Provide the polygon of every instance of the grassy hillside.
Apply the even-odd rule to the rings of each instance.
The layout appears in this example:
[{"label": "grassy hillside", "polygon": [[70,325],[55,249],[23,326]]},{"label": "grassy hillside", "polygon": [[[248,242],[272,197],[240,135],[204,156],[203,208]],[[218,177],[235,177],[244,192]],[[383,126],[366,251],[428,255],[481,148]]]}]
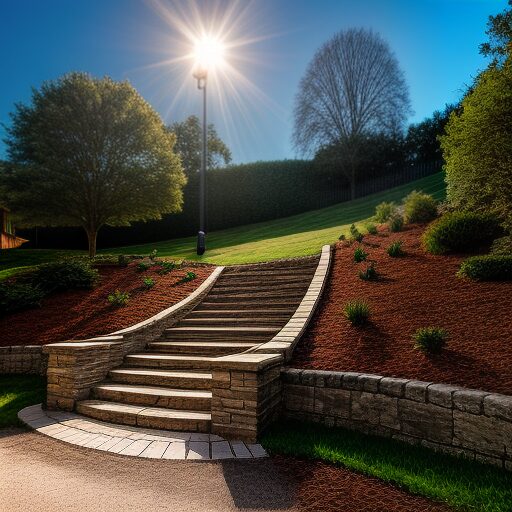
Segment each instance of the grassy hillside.
[{"label": "grassy hillside", "polygon": [[341,233],[347,233],[350,224],[354,223],[363,225],[373,214],[376,205],[383,201],[399,201],[412,190],[421,190],[432,195],[441,201],[445,196],[444,173],[439,173],[402,186],[349,202],[341,203],[330,207],[276,220],[212,232],[207,235],[207,253],[201,258],[195,254],[195,237],[182,238],[156,243],[104,250],[103,252],[141,254],[148,253],[154,249],[158,249],[158,255],[162,256],[220,264],[233,264],[266,261],[274,259],[307,255],[318,253],[322,245],[334,242]]},{"label": "grassy hillside", "polygon": [[[207,253],[201,258],[195,254],[195,237],[180,238],[156,243],[101,250],[102,253],[148,254],[154,249],[158,249],[158,256],[207,262],[217,264],[232,264],[265,261],[274,259],[307,255],[318,253],[322,245],[334,242],[341,233],[347,233],[350,224],[354,223],[363,225],[374,212],[375,206],[382,201],[399,201],[412,190],[422,190],[433,195],[440,200],[445,197],[445,186],[442,172],[390,190],[348,202],[341,203],[330,207],[276,220],[233,228],[209,233],[207,237]],[[80,251],[40,250],[17,249],[0,251],[0,280],[13,273],[15,268],[34,265],[73,254],[80,254]]]}]

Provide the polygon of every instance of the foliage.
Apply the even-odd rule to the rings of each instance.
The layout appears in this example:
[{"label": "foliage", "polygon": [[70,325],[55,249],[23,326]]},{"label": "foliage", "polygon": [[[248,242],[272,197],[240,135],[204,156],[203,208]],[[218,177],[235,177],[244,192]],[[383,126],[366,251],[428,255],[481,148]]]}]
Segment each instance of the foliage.
[{"label": "foliage", "polygon": [[[176,137],[175,150],[180,157],[184,169],[187,176],[198,173],[201,165],[202,151],[201,143],[202,139],[202,126],[197,116],[193,115],[181,122],[176,122],[168,128]],[[231,152],[224,142],[219,137],[213,124],[209,124],[208,127],[207,139],[208,153],[207,169],[213,169],[218,168],[231,162]]]},{"label": "foliage", "polygon": [[375,209],[375,214],[374,216],[377,222],[382,223],[387,221],[396,214],[397,210],[396,204],[393,202],[389,202],[385,201],[378,204]]},{"label": "foliage", "polygon": [[148,270],[151,266],[149,263],[142,261],[137,264],[136,269],[139,272],[144,272]]},{"label": "foliage", "polygon": [[188,271],[178,282],[178,284],[194,280],[197,276],[194,272]]},{"label": "foliage", "polygon": [[480,53],[485,56],[493,59],[491,65],[496,66],[503,62],[510,53],[512,45],[512,0],[508,0],[509,8],[494,16],[489,16],[486,33],[490,40],[480,45]]},{"label": "foliage", "polygon": [[368,281],[377,279],[378,275],[376,268],[376,264],[374,262],[370,262],[370,264],[363,270],[358,273],[360,279]]},{"label": "foliage", "polygon": [[512,56],[500,67],[492,67],[480,74],[474,86],[463,100],[460,112],[452,114],[446,128],[446,135],[440,139],[446,164],[446,175],[448,199],[454,207],[478,212],[493,213],[502,221],[506,229],[512,231]]},{"label": "foliage", "polygon": [[370,222],[365,225],[365,229],[367,230],[368,234],[375,235],[378,233],[377,227],[374,223]]},{"label": "foliage", "polygon": [[396,213],[389,218],[388,223],[388,227],[391,232],[400,232],[402,229],[404,224],[404,220],[403,216],[397,213]]},{"label": "foliage", "polygon": [[270,453],[322,461],[326,463],[350,469],[395,485],[413,494],[421,495],[449,505],[457,509],[478,512],[509,512],[512,499],[512,473],[487,465],[439,453],[421,446],[411,446],[399,441],[373,436],[336,427],[332,428],[313,423],[279,422],[272,426],[264,435],[261,441],[263,445]]},{"label": "foliage", "polygon": [[168,132],[159,116],[128,82],[116,82],[108,78],[97,79],[83,73],[71,73],[56,80],[44,83],[40,90],[33,89],[31,101],[28,105],[18,104],[11,115],[12,125],[8,128],[6,141],[11,165],[2,174],[2,185],[6,192],[6,203],[18,214],[20,226],[82,226],[88,235],[90,256],[95,256],[97,231],[104,225],[127,226],[134,220],[160,219],[162,214],[179,211],[182,203],[182,187],[186,181],[178,157],[173,151],[175,136]]},{"label": "foliage", "polygon": [[386,250],[387,254],[391,257],[400,257],[404,255],[405,253],[402,247],[403,242],[401,241],[396,241],[392,243],[391,243],[387,249]]},{"label": "foliage", "polygon": [[512,236],[505,236],[494,240],[491,246],[491,254],[498,255],[512,255]]},{"label": "foliage", "polygon": [[160,261],[155,264],[161,268],[158,270],[158,274],[163,275],[167,274],[179,266],[175,261]]},{"label": "foliage", "polygon": [[86,288],[91,288],[97,283],[99,276],[98,271],[92,267],[88,261],[77,259],[68,259],[60,261],[44,264],[38,267],[31,279],[32,283],[39,287],[46,293],[50,293],[59,290],[64,290]]},{"label": "foliage", "polygon": [[353,325],[358,326],[366,324],[368,322],[371,312],[368,302],[361,300],[351,300],[346,303],[344,307],[344,315]]},{"label": "foliage", "polygon": [[339,235],[338,240],[341,241],[345,241],[346,239],[346,235],[343,233]]},{"label": "foliage", "polygon": [[430,221],[437,217],[437,202],[431,195],[413,190],[410,194],[408,194],[404,200],[404,220],[408,223],[421,223]]},{"label": "foliage", "polygon": [[354,261],[359,263],[360,262],[365,261],[368,255],[368,253],[364,251],[365,250],[361,247],[357,247],[354,252]]},{"label": "foliage", "polygon": [[115,290],[115,291],[109,294],[107,298],[108,301],[111,306],[116,307],[122,307],[126,305],[129,301],[130,297],[130,295],[128,292],[124,292],[119,290]]},{"label": "foliage", "polygon": [[129,263],[129,257],[123,254],[119,254],[121,255],[118,255],[118,265],[121,267],[127,267]]},{"label": "foliage", "polygon": [[318,50],[309,65],[300,83],[295,102],[293,139],[296,148],[305,153],[329,146],[334,147],[343,163],[339,169],[350,182],[352,199],[354,199],[357,174],[361,169],[360,160],[365,157],[368,136],[385,135],[390,136],[399,132],[409,112],[409,95],[403,74],[394,55],[385,41],[378,35],[366,29],[350,29],[337,33]]},{"label": "foliage", "polygon": [[29,283],[16,282],[12,283],[8,282],[2,282],[0,285],[0,315],[11,313],[40,306],[41,302],[45,295],[44,291],[40,288]]},{"label": "foliage", "polygon": [[445,345],[448,338],[448,333],[444,328],[429,326],[431,327],[423,327],[416,330],[412,337],[415,343],[414,347],[428,353],[439,353]]},{"label": "foliage", "polygon": [[432,223],[426,230],[423,235],[423,243],[427,251],[433,254],[443,254],[453,252],[471,252],[490,245],[492,241],[500,236],[502,232],[496,217],[490,214],[485,214],[474,212],[453,212],[444,215]]},{"label": "foliage", "polygon": [[44,403],[46,396],[46,380],[42,377],[34,375],[20,375],[10,374],[4,375],[0,374],[0,429],[11,427],[17,427],[22,426],[22,422],[18,419],[17,414],[23,408],[40,403]]},{"label": "foliage", "polygon": [[457,274],[460,277],[467,277],[471,279],[486,281],[508,281],[512,280],[512,254],[506,255],[493,255],[473,256],[463,261]]},{"label": "foliage", "polygon": [[148,257],[150,260],[150,261],[154,262],[157,256],[158,251],[156,250],[158,249],[154,249],[149,253]]},{"label": "foliage", "polygon": [[155,283],[154,279],[149,277],[150,278],[144,278],[143,281],[143,285],[146,290],[148,290],[154,287]]},{"label": "foliage", "polygon": [[350,235],[350,240],[352,241],[356,241],[360,243],[363,240],[364,236],[357,228],[354,223],[352,224],[349,229]]}]

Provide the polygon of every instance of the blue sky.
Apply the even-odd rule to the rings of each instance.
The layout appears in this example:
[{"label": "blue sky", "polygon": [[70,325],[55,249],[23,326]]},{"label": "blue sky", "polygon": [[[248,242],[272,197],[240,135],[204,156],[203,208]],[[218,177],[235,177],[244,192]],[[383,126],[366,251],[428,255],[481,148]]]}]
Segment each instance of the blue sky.
[{"label": "blue sky", "polygon": [[[414,114],[409,121],[419,121],[446,103],[459,99],[464,86],[486,63],[478,53],[478,45],[485,40],[485,27],[488,15],[506,8],[506,0],[259,0],[251,1],[237,1],[238,9],[248,9],[237,27],[239,35],[256,41],[233,51],[233,64],[251,85],[250,89],[240,80],[231,81],[238,96],[236,102],[227,84],[217,81],[210,92],[209,117],[232,150],[235,162],[288,158],[295,156],[291,143],[293,102],[299,81],[316,49],[337,31],[351,27],[366,27],[378,32],[387,40],[398,59],[408,82]],[[181,35],[159,15],[149,0],[0,0],[0,57],[2,65],[0,84],[0,122],[7,123],[15,102],[29,100],[31,87],[70,71],[86,71],[98,76],[108,75],[116,79],[128,79],[168,123],[200,111],[200,98],[187,69],[179,65],[153,66],[178,54]],[[197,0],[198,10],[204,13],[214,5],[221,14],[234,4],[228,0]],[[163,0],[171,18],[190,8],[191,1]],[[0,142],[0,158],[4,155],[4,145]]]}]

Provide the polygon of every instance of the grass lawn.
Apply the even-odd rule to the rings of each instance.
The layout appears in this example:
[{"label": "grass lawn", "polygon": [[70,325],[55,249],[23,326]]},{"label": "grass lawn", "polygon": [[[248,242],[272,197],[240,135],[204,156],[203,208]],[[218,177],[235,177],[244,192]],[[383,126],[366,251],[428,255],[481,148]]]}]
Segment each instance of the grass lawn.
[{"label": "grass lawn", "polygon": [[462,509],[489,512],[510,512],[512,501],[512,473],[496,468],[449,456],[438,454],[421,447],[414,447],[394,441],[365,435],[339,428],[330,428],[314,424],[291,422],[282,422],[273,426],[261,441],[264,447],[272,453],[309,459],[315,459],[347,468],[397,485],[412,493],[424,496]]},{"label": "grass lawn", "polygon": [[19,426],[21,425],[17,417],[17,413],[22,409],[28,406],[43,402],[45,398],[46,390],[46,383],[44,378],[34,375],[0,375],[0,428]]}]

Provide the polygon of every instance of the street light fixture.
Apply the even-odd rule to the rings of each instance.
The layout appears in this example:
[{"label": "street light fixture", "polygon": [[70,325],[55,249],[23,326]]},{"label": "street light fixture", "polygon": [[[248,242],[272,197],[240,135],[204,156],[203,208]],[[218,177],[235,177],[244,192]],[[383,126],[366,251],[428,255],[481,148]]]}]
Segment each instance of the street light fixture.
[{"label": "street light fixture", "polygon": [[203,91],[203,115],[202,138],[202,152],[199,182],[199,230],[197,240],[197,255],[203,255],[206,249],[205,231],[206,187],[206,173],[208,153],[207,142],[207,85],[208,71],[221,64],[223,60],[223,47],[219,40],[207,37],[196,42],[195,55],[196,65],[192,76],[197,80],[197,85],[198,89]]}]

